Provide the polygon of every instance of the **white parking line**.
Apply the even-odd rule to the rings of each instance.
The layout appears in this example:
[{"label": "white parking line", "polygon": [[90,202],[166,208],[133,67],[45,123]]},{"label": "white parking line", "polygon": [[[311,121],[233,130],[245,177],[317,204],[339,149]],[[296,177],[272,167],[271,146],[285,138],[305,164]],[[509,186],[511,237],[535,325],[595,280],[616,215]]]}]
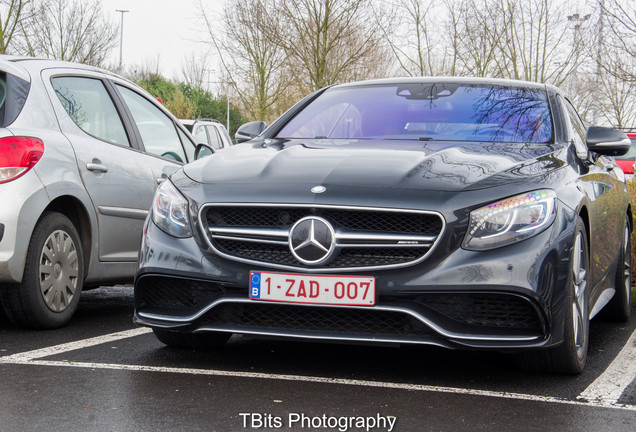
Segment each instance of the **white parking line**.
[{"label": "white parking line", "polygon": [[625,390],[636,378],[636,331],[634,331],[626,344],[607,369],[589,386],[578,396],[579,400],[593,401],[599,403],[607,403],[612,404],[617,402]]},{"label": "white parking line", "polygon": [[[207,369],[198,369],[119,364],[40,360],[41,358],[66,352],[85,348],[145,334],[152,331],[146,328],[138,328],[131,330],[125,331],[11,355],[0,358],[0,364],[10,364],[114,370],[150,372],[259,379],[293,381],[298,382],[357,386],[412,391],[431,392],[521,400],[536,402],[626,410],[636,412],[636,405],[617,404],[618,398],[610,397],[603,397],[586,399],[574,400],[538,395],[459,388],[365,380],[344,379],[323,377],[221,370]],[[633,334],[627,345],[633,346],[635,338]]]},{"label": "white parking line", "polygon": [[15,354],[4,357],[0,357],[0,362],[7,363],[20,363],[27,362],[33,359],[41,358],[98,345],[136,336],[152,332],[150,328],[141,327],[130,330],[118,332],[86,339],[44,348]]}]

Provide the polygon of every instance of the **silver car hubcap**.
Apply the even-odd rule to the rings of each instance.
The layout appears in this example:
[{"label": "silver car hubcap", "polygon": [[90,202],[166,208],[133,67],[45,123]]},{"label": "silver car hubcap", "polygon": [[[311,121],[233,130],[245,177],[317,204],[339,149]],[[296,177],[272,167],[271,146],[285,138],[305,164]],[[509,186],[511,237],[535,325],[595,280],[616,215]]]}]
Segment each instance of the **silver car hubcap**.
[{"label": "silver car hubcap", "polygon": [[64,311],[72,301],[76,291],[79,271],[79,265],[76,247],[72,239],[65,231],[57,230],[50,235],[45,242],[41,254],[39,268],[40,290],[46,305],[53,311],[60,312]]},{"label": "silver car hubcap", "polygon": [[586,275],[587,271],[585,267],[584,252],[582,248],[582,234],[578,233],[575,241],[573,258],[572,263],[572,269],[574,274],[573,281],[573,285],[574,295],[572,305],[573,330],[575,346],[579,357],[583,355],[586,334],[587,320],[585,300],[586,280]]}]

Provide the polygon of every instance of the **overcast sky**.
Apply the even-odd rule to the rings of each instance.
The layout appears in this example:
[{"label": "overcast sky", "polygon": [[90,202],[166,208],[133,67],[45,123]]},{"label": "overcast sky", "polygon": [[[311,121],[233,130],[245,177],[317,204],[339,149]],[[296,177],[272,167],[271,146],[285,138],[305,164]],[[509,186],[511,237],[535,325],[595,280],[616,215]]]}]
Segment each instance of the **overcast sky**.
[{"label": "overcast sky", "polygon": [[[192,53],[205,55],[208,47],[198,41],[206,38],[200,18],[201,14],[199,0],[101,0],[103,13],[117,24],[121,23],[121,14],[115,10],[129,10],[124,14],[123,63],[127,68],[158,60],[161,74],[171,79],[179,75],[185,58]],[[224,0],[201,0],[207,12],[221,13]],[[111,59],[115,66],[119,61],[119,41],[112,52]],[[219,68],[213,58],[209,63],[212,68]]]}]

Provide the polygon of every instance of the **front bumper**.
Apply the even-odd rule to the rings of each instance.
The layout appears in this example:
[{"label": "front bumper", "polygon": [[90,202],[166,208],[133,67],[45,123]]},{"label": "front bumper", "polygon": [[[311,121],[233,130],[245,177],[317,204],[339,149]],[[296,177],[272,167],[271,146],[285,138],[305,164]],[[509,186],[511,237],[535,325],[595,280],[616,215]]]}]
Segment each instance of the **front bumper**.
[{"label": "front bumper", "polygon": [[485,252],[470,252],[457,247],[449,252],[446,244],[441,244],[424,262],[407,268],[357,273],[376,277],[376,302],[374,306],[324,306],[266,302],[250,300],[248,294],[250,270],[265,271],[272,270],[219,257],[200,238],[176,239],[159,230],[152,222],[147,222],[135,287],[135,322],[146,326],[192,332],[215,331],[308,339],[427,344],[453,348],[497,349],[501,350],[546,347],[561,343],[563,336],[564,288],[573,228],[573,215],[562,208],[552,227],[540,234],[517,244]]}]

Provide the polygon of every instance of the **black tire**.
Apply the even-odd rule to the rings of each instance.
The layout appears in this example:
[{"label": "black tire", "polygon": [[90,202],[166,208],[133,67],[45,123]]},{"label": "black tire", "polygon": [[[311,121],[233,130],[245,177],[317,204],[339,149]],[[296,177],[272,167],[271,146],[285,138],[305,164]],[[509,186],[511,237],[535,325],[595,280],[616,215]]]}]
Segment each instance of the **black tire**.
[{"label": "black tire", "polygon": [[[0,328],[5,327],[11,324],[11,323],[6,314],[3,307],[2,308],[1,298],[0,301]],[[0,292],[6,288],[4,286],[0,286]]]},{"label": "black tire", "polygon": [[56,212],[45,212],[36,225],[29,243],[22,283],[11,285],[2,291],[2,305],[9,320],[17,326],[40,329],[49,329],[61,327],[67,323],[76,311],[82,290],[84,267],[82,247],[78,233],[71,221],[65,216]]},{"label": "black tire", "polygon": [[616,291],[614,295],[607,305],[599,312],[599,317],[607,321],[626,322],[629,320],[631,313],[631,238],[630,228],[626,219],[623,234],[623,239],[617,265],[615,277],[615,287]]},{"label": "black tire", "polygon": [[171,347],[191,349],[204,349],[219,348],[225,345],[232,335],[231,333],[215,332],[207,332],[197,333],[183,332],[163,329],[153,328],[153,332],[157,339],[164,344]]},{"label": "black tire", "polygon": [[535,371],[568,374],[578,374],[582,372],[586,362],[589,338],[589,300],[588,296],[589,262],[588,245],[585,227],[581,219],[577,217],[574,241],[570,261],[564,301],[564,340],[562,344],[553,348],[536,350],[519,353],[515,357],[517,364],[521,369]]}]

